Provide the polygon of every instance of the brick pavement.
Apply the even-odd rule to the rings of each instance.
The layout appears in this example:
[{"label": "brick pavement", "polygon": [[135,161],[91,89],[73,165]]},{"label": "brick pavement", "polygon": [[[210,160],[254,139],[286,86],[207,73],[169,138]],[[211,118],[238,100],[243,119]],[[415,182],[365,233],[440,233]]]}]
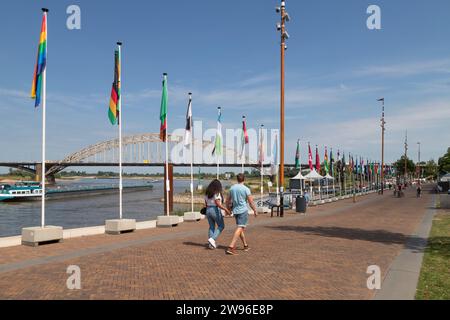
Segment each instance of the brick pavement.
[{"label": "brick pavement", "polygon": [[[416,200],[414,190],[410,188],[403,199],[393,198],[390,191],[383,196],[373,195],[358,198],[355,205],[350,199],[309,209],[307,217],[288,213],[285,218],[272,218],[260,215],[257,219],[251,218],[247,235],[251,250],[247,252],[240,251],[238,256],[228,256],[223,252],[231,238],[234,227],[233,219],[226,219],[226,229],[219,240],[220,248],[212,251],[205,248],[205,237],[207,230],[207,222],[185,223],[173,229],[149,229],[119,236],[101,235],[68,240],[63,243],[33,248],[20,246],[0,249],[0,299],[275,299],[370,299],[374,293],[366,288],[367,266],[374,264],[379,265],[384,276],[387,269],[421,221],[426,209],[431,205],[432,195],[426,192],[422,198]],[[66,285],[68,265],[78,265],[81,269],[82,290],[67,290]]]}]

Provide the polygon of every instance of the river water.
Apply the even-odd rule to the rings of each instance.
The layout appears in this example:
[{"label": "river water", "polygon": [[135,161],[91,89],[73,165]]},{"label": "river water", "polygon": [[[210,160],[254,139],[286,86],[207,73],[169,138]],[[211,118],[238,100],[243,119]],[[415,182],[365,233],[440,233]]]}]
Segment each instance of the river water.
[{"label": "river water", "polygon": [[[118,193],[98,196],[89,196],[59,200],[47,200],[46,205],[46,225],[54,225],[61,226],[65,229],[104,225],[106,219],[115,219],[119,217],[119,198]],[[0,237],[20,235],[22,227],[39,226],[41,219],[41,201],[28,201],[26,202],[0,202]],[[142,221],[155,220],[157,216],[164,213],[164,205],[160,200],[164,195],[163,181],[153,183],[153,190],[123,193],[123,218],[130,218]],[[79,179],[81,180],[58,182],[57,187],[70,189],[71,188],[103,186],[118,186],[118,179]],[[190,180],[174,180],[174,192],[179,193],[189,189]],[[131,180],[124,179],[124,186],[148,184],[148,180]],[[175,204],[174,210],[186,210],[190,208],[190,204]],[[207,181],[201,183],[206,186]]]}]

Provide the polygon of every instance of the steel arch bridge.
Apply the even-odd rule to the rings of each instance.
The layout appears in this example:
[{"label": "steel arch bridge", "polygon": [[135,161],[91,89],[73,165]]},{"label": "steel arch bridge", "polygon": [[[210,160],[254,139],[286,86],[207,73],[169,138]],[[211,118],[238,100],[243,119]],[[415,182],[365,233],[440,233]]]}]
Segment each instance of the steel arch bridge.
[{"label": "steel arch bridge", "polygon": [[[46,162],[46,176],[53,179],[54,175],[67,168],[73,166],[77,167],[92,166],[102,167],[105,166],[118,166],[119,158],[119,139],[112,139],[114,140],[105,141],[94,144],[82,149],[67,156],[63,160]],[[124,166],[163,166],[165,159],[165,145],[160,139],[159,133],[145,133],[122,137],[122,161]],[[37,180],[41,169],[41,163],[37,162],[5,162],[0,165],[26,171],[35,174]],[[169,161],[176,166],[186,166],[190,165],[190,158],[182,157],[175,162],[170,157],[171,152],[175,146],[182,144],[184,137],[175,135],[168,135]],[[223,159],[233,159],[233,162],[228,161],[220,164],[224,166],[239,166],[241,162],[240,155],[234,150],[224,146],[223,151]],[[203,152],[207,148],[213,149],[214,143],[208,140],[194,140],[194,153]],[[257,166],[257,160],[253,161],[246,156],[245,161],[247,167],[253,167]],[[200,163],[194,160],[195,165],[208,166],[215,166],[215,162],[207,163]],[[179,151],[184,150],[181,147]]]}]

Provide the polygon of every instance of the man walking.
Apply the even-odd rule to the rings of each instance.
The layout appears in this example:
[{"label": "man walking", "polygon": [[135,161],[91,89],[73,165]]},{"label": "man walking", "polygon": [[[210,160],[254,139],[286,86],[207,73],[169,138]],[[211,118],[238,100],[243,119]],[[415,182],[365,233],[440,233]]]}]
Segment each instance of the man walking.
[{"label": "man walking", "polygon": [[233,185],[230,189],[229,195],[227,203],[228,207],[232,212],[236,220],[237,227],[230,245],[225,253],[232,255],[236,255],[236,243],[238,240],[240,238],[244,246],[244,251],[248,251],[250,249],[246,240],[244,231],[247,226],[249,213],[248,212],[248,203],[254,212],[255,218],[257,215],[257,210],[252,197],[250,189],[244,185],[245,176],[241,173],[237,175],[237,184]]}]

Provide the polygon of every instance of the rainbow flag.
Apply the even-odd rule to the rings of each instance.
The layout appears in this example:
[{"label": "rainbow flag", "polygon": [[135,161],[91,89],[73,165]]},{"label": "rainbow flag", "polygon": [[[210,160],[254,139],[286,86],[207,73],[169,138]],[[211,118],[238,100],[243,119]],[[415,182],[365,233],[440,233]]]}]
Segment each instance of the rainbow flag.
[{"label": "rainbow flag", "polygon": [[47,53],[47,11],[44,10],[43,19],[42,21],[40,37],[38,49],[37,58],[32,85],[31,94],[31,98],[35,100],[35,107],[38,107],[40,105],[41,101],[43,74],[46,67]]},{"label": "rainbow flag", "polygon": [[121,59],[120,55],[120,51],[116,49],[115,52],[115,64],[114,81],[112,85],[111,95],[110,100],[108,114],[109,119],[112,125],[119,124],[120,100],[120,79],[121,73],[120,75],[121,70],[120,59]]}]

